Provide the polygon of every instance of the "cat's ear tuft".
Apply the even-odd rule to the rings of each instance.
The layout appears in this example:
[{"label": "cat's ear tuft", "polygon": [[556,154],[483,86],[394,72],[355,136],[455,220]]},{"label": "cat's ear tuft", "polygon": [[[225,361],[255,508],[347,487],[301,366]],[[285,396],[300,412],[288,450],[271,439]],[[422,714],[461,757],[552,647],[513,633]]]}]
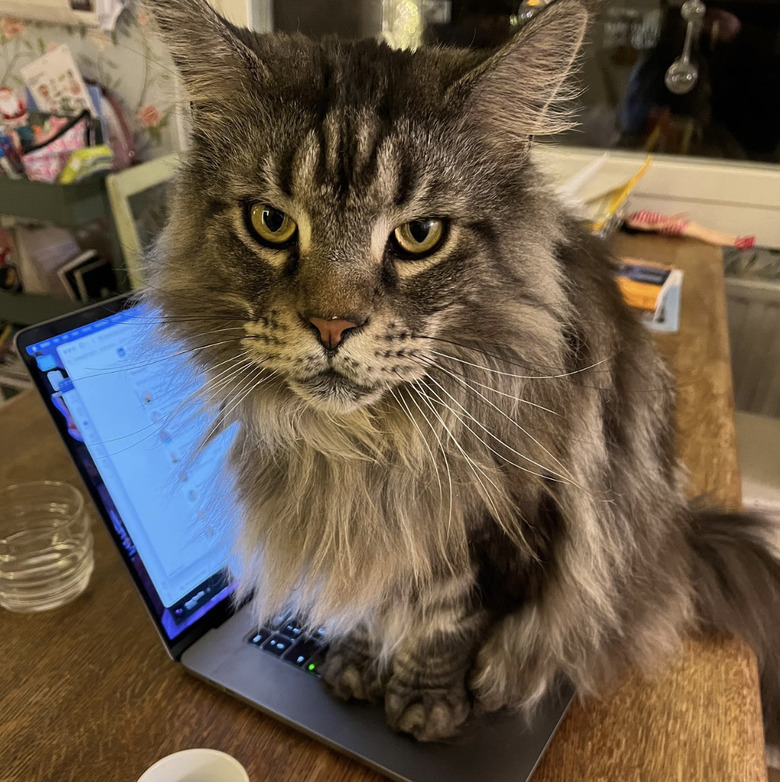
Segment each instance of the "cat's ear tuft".
[{"label": "cat's ear tuft", "polygon": [[144,5],[156,21],[163,39],[183,80],[189,100],[207,113],[209,104],[226,102],[249,80],[262,81],[266,75],[266,69],[255,54],[241,39],[241,32],[218,14],[205,0],[143,0]]},{"label": "cat's ear tuft", "polygon": [[572,104],[577,92],[568,79],[574,69],[587,27],[588,13],[578,0],[559,0],[530,21],[506,44],[494,54],[463,77],[450,88],[450,97],[459,105],[458,112],[469,117],[499,140],[516,140],[526,144],[531,136],[554,134],[573,127]]}]

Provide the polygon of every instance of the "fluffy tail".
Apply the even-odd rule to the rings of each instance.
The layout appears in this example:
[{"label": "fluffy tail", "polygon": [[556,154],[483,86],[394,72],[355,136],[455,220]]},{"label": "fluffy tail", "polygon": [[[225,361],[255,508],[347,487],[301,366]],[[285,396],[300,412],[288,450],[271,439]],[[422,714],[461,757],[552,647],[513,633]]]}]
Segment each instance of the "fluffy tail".
[{"label": "fluffy tail", "polygon": [[780,525],[768,519],[746,514],[695,511],[691,526],[691,544],[694,554],[694,579],[699,615],[703,623],[741,637],[751,646],[757,655],[761,676],[762,698],[767,740],[773,743],[780,743]]}]

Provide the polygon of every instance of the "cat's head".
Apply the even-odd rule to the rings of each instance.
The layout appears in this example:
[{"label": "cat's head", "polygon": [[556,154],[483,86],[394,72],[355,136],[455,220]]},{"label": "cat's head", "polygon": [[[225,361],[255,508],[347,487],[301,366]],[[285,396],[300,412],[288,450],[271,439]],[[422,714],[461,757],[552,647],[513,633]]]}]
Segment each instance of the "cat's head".
[{"label": "cat's head", "polygon": [[[192,110],[192,143],[177,181],[170,222],[150,260],[150,300],[160,307],[173,334],[197,350],[192,355],[211,371],[212,381],[235,392],[287,394],[334,415],[374,403],[395,387],[421,378],[437,356],[453,352],[458,345],[501,345],[533,332],[534,325],[511,304],[525,298],[554,309],[561,293],[552,256],[560,225],[528,161],[530,137],[559,130],[569,119],[560,110],[566,80],[584,33],[586,13],[576,1],[560,0],[529,24],[502,49],[492,54],[433,48],[399,52],[374,42],[314,42],[299,36],[258,35],[230,26],[202,0],[147,0],[182,76]],[[261,380],[270,381],[262,390],[250,391]]]}]

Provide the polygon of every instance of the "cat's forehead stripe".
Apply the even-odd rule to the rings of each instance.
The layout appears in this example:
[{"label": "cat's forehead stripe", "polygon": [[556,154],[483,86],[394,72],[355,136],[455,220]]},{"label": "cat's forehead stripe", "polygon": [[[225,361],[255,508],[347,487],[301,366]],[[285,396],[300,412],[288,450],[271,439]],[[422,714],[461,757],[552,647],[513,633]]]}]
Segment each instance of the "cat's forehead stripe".
[{"label": "cat's forehead stripe", "polygon": [[273,165],[265,171],[272,182],[269,195],[275,190],[313,215],[330,213],[333,218],[343,207],[372,208],[381,212],[426,208],[426,193],[432,193],[425,159],[420,159],[420,149],[430,146],[430,138],[418,128],[410,116],[392,111],[393,96],[386,81],[378,86],[375,93],[368,95],[345,92],[336,73],[330,73],[330,78],[296,108],[295,121],[287,138],[279,138],[277,150],[272,149]]},{"label": "cat's forehead stripe", "polygon": [[377,144],[381,139],[382,133],[376,119],[368,111],[354,110],[346,110],[340,107],[334,107],[328,112],[322,123],[321,175],[324,182],[333,187],[338,194],[345,198],[356,195],[358,191],[370,186],[377,152]]},{"label": "cat's forehead stripe", "polygon": [[302,141],[292,159],[291,169],[289,176],[291,185],[287,195],[293,197],[296,193],[300,193],[307,189],[315,179],[320,156],[320,147],[316,134],[311,130]]},{"label": "cat's forehead stripe", "polygon": [[380,117],[366,109],[357,111],[344,111],[334,107],[300,138],[290,140],[289,148],[277,151],[270,172],[278,189],[291,199],[307,199],[328,194],[341,201],[352,203],[366,197],[379,196],[383,202],[397,205],[407,202],[417,187],[417,178],[411,163]]}]

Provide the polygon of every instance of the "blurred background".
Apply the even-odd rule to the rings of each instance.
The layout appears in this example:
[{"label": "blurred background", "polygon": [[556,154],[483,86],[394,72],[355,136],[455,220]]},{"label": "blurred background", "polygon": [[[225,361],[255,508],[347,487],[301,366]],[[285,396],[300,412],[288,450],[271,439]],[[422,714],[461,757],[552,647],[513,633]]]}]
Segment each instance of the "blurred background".
[{"label": "blurred background", "polygon": [[[699,73],[687,94],[673,94],[664,83],[667,70],[682,53],[688,24],[681,13],[682,3],[663,0],[616,0],[610,3],[593,3],[595,15],[584,54],[582,72],[581,127],[559,140],[563,143],[602,148],[629,149],[729,159],[780,162],[780,1],[767,0],[708,3],[691,37],[691,61]],[[428,43],[476,47],[495,47],[506,41],[543,2],[532,4],[506,0],[364,0],[337,3],[331,0],[275,0],[272,10],[275,28],[314,36],[331,35],[352,38],[380,35],[396,46],[411,46]]]}]

